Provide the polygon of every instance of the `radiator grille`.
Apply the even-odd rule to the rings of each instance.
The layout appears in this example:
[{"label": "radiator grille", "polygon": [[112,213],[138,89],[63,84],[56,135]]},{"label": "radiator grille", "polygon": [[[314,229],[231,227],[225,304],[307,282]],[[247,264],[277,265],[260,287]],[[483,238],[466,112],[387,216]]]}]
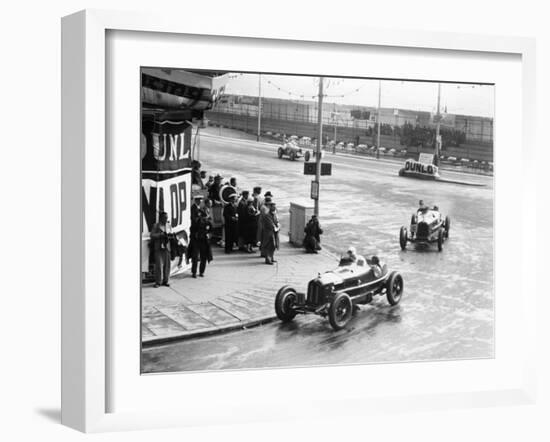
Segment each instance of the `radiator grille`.
[{"label": "radiator grille", "polygon": [[321,286],[319,282],[314,280],[308,284],[307,301],[308,304],[319,305],[321,300],[322,295],[321,290]]},{"label": "radiator grille", "polygon": [[429,227],[427,223],[423,222],[419,222],[417,225],[417,230],[416,235],[418,239],[427,239],[429,234]]}]

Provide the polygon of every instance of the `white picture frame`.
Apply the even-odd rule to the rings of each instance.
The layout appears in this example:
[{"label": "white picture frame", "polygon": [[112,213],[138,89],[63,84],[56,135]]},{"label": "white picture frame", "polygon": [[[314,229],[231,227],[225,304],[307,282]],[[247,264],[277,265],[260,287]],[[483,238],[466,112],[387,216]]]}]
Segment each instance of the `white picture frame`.
[{"label": "white picture frame", "polygon": [[[223,36],[244,39],[269,39],[273,41],[375,46],[381,48],[421,49],[483,53],[510,54],[521,57],[522,90],[521,148],[523,183],[521,191],[522,218],[526,220],[536,218],[535,174],[529,174],[535,163],[534,123],[535,81],[535,44],[533,39],[408,31],[396,33],[389,30],[341,27],[322,28],[289,26],[281,27],[275,23],[236,23],[218,20],[181,22],[177,17],[112,11],[86,10],[63,18],[62,25],[62,358],[62,424],[87,432],[207,424],[212,414],[221,422],[242,422],[295,416],[287,410],[264,409],[246,415],[247,405],[237,405],[236,409],[245,413],[225,412],[221,408],[207,417],[199,406],[194,414],[175,408],[161,411],[109,412],[108,393],[113,388],[108,373],[112,358],[107,337],[111,314],[108,298],[110,267],[108,215],[109,164],[106,146],[109,135],[106,131],[108,83],[106,79],[107,50],[106,37],[108,32],[152,32],[167,35]],[[534,403],[536,390],[535,367],[535,324],[524,319],[520,331],[526,348],[521,356],[522,372],[521,381],[497,388],[452,393],[444,391],[412,395],[391,395],[379,397],[341,397],[339,401],[340,413],[367,413],[374,410],[403,410]],[[527,275],[526,256],[537,256],[535,243],[527,242],[521,245],[521,275]],[[325,401],[313,397],[309,401],[317,414],[329,416]],[[523,277],[522,286],[525,295],[536,293],[534,279]],[[519,234],[526,238],[527,223],[523,223]]]}]

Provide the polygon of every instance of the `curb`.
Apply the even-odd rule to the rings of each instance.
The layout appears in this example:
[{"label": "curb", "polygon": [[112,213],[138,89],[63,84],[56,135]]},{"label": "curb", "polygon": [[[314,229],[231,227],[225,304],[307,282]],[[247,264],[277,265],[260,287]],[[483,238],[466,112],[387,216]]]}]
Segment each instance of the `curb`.
[{"label": "curb", "polygon": [[237,323],[233,323],[218,327],[205,328],[176,334],[168,336],[156,336],[142,339],[142,348],[146,348],[173,342],[199,338],[226,333],[233,331],[246,329],[271,322],[276,319],[276,314],[260,317]]}]

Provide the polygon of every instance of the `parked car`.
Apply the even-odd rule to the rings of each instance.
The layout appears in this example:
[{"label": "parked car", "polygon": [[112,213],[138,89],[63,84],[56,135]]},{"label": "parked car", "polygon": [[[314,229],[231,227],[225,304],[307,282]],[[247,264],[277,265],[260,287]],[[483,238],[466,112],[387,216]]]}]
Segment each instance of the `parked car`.
[{"label": "parked car", "polygon": [[377,257],[372,257],[358,264],[342,258],[337,268],[331,271],[326,272],[309,281],[307,288],[307,293],[302,293],[287,285],[283,286],[278,292],[275,299],[275,309],[277,317],[284,322],[292,321],[297,314],[315,314],[328,318],[330,324],[334,330],[339,330],[345,327],[360,304],[369,304],[375,295],[385,295],[390,305],[395,305],[400,302],[404,288],[403,277],[396,271],[389,271],[386,264],[380,263]]},{"label": "parked car", "polygon": [[451,225],[451,221],[448,216],[444,218],[439,211],[437,205],[432,208],[427,208],[419,210],[411,216],[410,233],[405,226],[401,227],[399,235],[399,241],[401,249],[405,250],[408,242],[427,246],[433,243],[437,243],[438,250],[442,251],[444,242],[449,238],[449,233]]}]

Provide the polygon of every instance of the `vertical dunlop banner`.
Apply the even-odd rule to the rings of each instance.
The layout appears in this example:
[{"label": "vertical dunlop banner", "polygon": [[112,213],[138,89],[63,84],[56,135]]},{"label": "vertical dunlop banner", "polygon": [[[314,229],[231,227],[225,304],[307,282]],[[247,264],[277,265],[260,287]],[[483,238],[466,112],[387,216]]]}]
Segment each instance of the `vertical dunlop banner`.
[{"label": "vertical dunlop banner", "polygon": [[[141,203],[142,211],[142,272],[147,273],[151,271],[153,260],[151,255],[150,238],[150,231],[158,220],[160,212],[166,212],[173,232],[186,238],[189,233],[190,221],[191,164],[191,132],[192,126],[186,121],[176,121],[145,118],[142,122],[142,145],[141,149],[142,163]],[[177,267],[177,260],[173,263],[173,268]]]}]

